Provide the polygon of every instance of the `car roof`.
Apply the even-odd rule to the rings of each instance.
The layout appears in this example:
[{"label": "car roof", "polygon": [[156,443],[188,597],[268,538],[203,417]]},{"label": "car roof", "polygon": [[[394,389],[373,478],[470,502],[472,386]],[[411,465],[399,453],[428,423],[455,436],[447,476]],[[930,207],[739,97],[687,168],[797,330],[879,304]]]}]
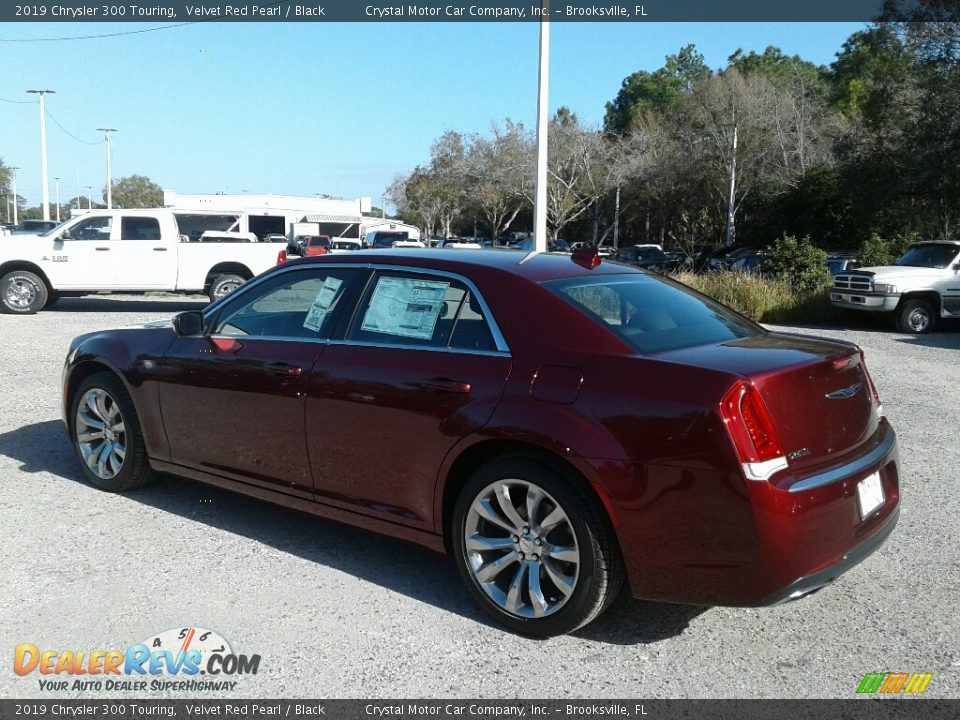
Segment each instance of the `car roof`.
[{"label": "car roof", "polygon": [[647,274],[638,268],[603,259],[595,268],[589,269],[575,262],[570,254],[542,252],[538,253],[525,253],[507,249],[465,249],[452,254],[426,248],[398,248],[386,250],[362,250],[351,254],[347,262],[341,256],[323,256],[290,261],[298,264],[318,263],[385,264],[446,271],[469,275],[473,272],[499,271],[537,282],[581,276],[624,274]]}]

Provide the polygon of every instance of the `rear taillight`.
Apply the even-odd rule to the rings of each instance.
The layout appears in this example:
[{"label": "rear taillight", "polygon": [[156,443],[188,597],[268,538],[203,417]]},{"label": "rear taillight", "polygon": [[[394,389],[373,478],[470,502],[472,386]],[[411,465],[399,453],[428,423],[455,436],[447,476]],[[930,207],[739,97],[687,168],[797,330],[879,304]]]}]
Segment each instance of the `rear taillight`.
[{"label": "rear taillight", "polygon": [[723,398],[720,405],[721,415],[736,450],[746,477],[753,480],[767,480],[775,473],[787,467],[787,461],[775,427],[761,396],[753,384],[746,381],[738,381]]},{"label": "rear taillight", "polygon": [[278,254],[276,265],[280,265],[286,262],[288,258],[286,250],[280,250]]},{"label": "rear taillight", "polygon": [[868,382],[872,395],[875,407],[877,408],[878,414],[882,415],[882,406],[877,389],[865,363],[865,357],[862,348],[859,352],[861,365],[865,376]]}]

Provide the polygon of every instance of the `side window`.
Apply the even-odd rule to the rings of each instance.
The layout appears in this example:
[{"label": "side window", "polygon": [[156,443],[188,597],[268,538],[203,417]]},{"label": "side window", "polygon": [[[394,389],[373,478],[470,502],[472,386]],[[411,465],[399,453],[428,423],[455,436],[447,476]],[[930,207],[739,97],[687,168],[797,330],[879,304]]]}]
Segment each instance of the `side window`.
[{"label": "side window", "polygon": [[96,216],[84,219],[70,229],[70,240],[110,240],[113,217],[105,216]]},{"label": "side window", "polygon": [[470,350],[496,350],[493,337],[479,304],[472,300],[470,291],[464,284],[454,279],[437,276],[407,273],[380,272],[376,276],[355,317],[347,340],[418,347],[452,348]]},{"label": "side window", "polygon": [[283,274],[275,279],[237,297],[234,302],[228,303],[220,314],[213,328],[213,334],[240,337],[263,337],[317,339],[326,337],[332,327],[332,320],[356,271],[348,268],[313,268]]},{"label": "side window", "polygon": [[123,217],[121,221],[121,240],[159,240],[161,236],[160,231],[160,227],[158,219],[151,217]]},{"label": "side window", "polygon": [[569,298],[582,307],[595,315],[607,325],[626,325],[635,314],[635,308],[628,302],[623,299],[613,286],[608,285],[587,284],[571,287],[565,291]]}]

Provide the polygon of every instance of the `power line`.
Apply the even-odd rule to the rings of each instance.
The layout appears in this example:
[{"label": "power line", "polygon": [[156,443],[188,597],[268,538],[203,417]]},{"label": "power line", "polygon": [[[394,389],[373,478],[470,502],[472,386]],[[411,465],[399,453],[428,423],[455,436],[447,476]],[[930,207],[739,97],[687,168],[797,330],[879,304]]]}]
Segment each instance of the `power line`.
[{"label": "power line", "polygon": [[48,117],[69,136],[80,143],[93,146],[103,144],[103,141],[93,142],[84,140],[76,136],[68,130],[46,109],[44,114]]},{"label": "power line", "polygon": [[181,27],[196,24],[193,22],[186,22],[150,28],[120,32],[77,36],[47,37],[49,38],[0,38],[0,42],[13,43],[44,42],[69,41],[76,40],[98,39],[145,33]]},{"label": "power line", "polygon": [[11,100],[13,99],[0,98],[0,101],[9,103],[18,104],[34,104],[37,102],[33,100]]}]

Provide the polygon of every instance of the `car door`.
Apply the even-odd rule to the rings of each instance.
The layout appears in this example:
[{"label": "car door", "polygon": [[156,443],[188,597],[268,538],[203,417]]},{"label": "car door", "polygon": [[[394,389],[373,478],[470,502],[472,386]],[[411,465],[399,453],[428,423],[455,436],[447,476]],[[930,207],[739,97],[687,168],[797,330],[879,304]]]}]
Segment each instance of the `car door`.
[{"label": "car door", "polygon": [[161,224],[156,216],[124,213],[119,219],[119,238],[112,248],[114,265],[116,270],[116,288],[121,289],[173,288],[176,283],[177,257],[176,247],[170,238],[162,239],[161,234]]},{"label": "car door", "polygon": [[383,269],[373,275],[342,339],[333,338],[308,377],[306,411],[307,441],[317,501],[428,530],[433,530],[433,501],[439,466],[455,442],[486,424],[500,398],[512,364],[508,349],[477,289],[466,279],[446,274]]},{"label": "car door", "polygon": [[92,213],[63,231],[54,235],[49,255],[45,254],[43,266],[55,289],[110,289],[114,287],[115,273],[113,254],[115,219],[113,215]]},{"label": "car door", "polygon": [[323,351],[326,338],[359,271],[344,267],[304,266],[283,270],[236,293],[207,319],[208,331],[204,336],[176,338],[164,356],[160,373],[159,400],[173,463],[301,497],[312,498],[312,482],[305,442],[304,407],[304,378]]}]

